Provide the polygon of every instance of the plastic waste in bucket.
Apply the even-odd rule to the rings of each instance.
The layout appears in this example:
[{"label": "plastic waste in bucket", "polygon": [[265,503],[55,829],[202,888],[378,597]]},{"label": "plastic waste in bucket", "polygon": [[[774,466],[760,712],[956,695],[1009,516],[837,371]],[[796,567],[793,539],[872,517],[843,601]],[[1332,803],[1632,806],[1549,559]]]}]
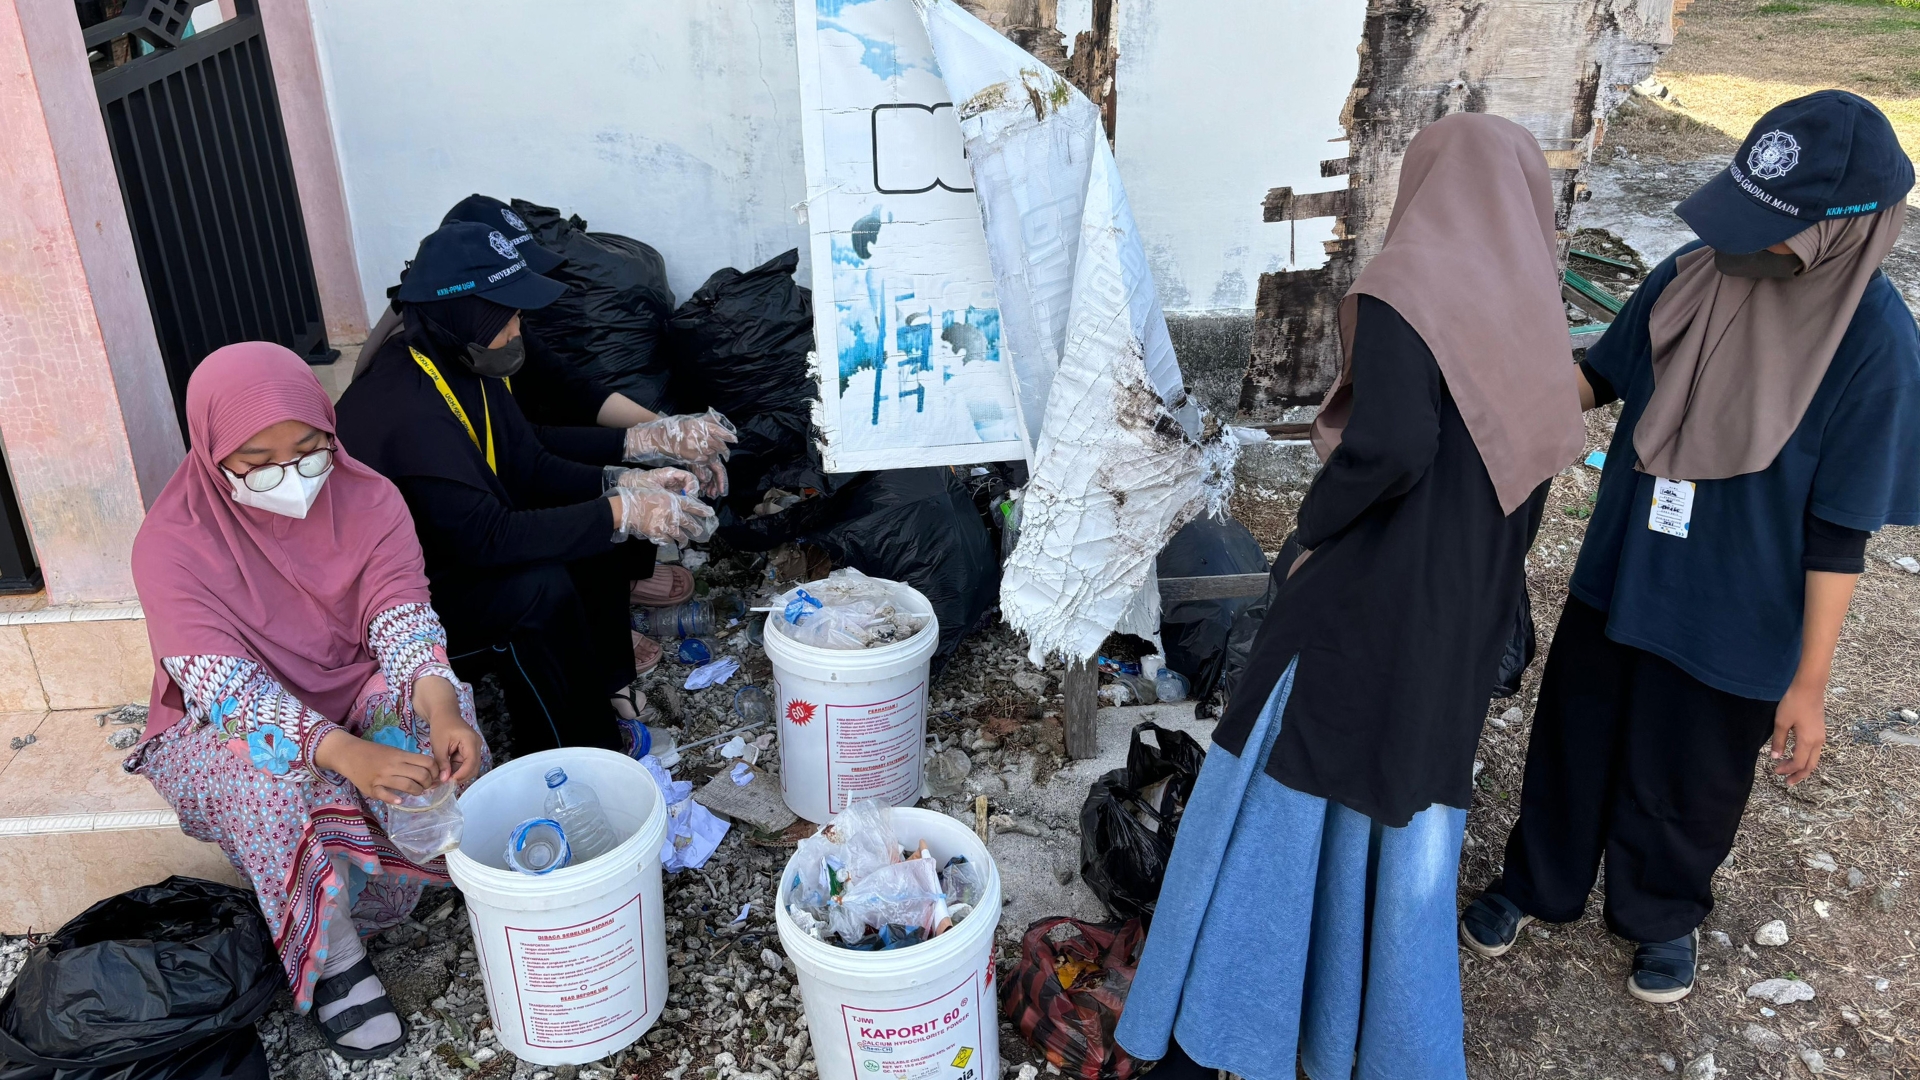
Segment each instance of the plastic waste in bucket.
[{"label": "plastic waste in bucket", "polygon": [[764,647],[773,667],[783,795],[789,808],[810,822],[825,823],[854,800],[876,798],[898,807],[916,802],[921,790],[930,658],[937,649],[941,631],[931,603],[919,591],[891,582],[898,591],[898,609],[928,618],[925,626],[906,640],[870,649],[851,650],[820,648],[794,640],[779,629],[779,614],[770,617]]},{"label": "plastic waste in bucket", "polygon": [[[577,1065],[599,1060],[630,1046],[654,1024],[666,1002],[667,973],[660,855],[668,818],[662,795],[641,763],[608,750],[573,748],[539,752],[498,767],[475,782],[459,799],[466,823],[461,847],[447,856],[448,873],[464,894],[494,1028],[504,1050],[539,1065]],[[533,877],[507,868],[508,836],[526,820],[543,816],[547,771],[555,766],[592,786],[601,796],[606,816],[623,841],[608,854]]]},{"label": "plastic waste in bucket", "polygon": [[795,872],[791,859],[782,876],[776,900],[776,923],[783,947],[797,974],[820,1080],[996,1080],[1000,1077],[999,1028],[994,963],[994,941],[1002,905],[1000,878],[989,853],[970,828],[943,814],[907,807],[891,810],[891,824],[899,841],[910,849],[923,839],[940,864],[957,855],[988,869],[986,885],[973,913],[945,933],[920,944],[889,951],[868,952],[845,949],[802,932],[789,916],[786,900]]}]

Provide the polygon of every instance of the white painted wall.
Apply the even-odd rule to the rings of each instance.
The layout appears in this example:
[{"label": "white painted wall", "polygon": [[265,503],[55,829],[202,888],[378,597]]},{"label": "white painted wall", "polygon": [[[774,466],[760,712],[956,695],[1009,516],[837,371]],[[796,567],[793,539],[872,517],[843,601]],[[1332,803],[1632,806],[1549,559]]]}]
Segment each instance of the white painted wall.
[{"label": "white painted wall", "polygon": [[1119,0],[1116,154],[1165,309],[1175,311],[1250,309],[1262,272],[1324,265],[1323,241],[1332,238],[1332,219],[1264,224],[1261,202],[1272,187],[1291,186],[1299,193],[1345,187],[1345,177],[1322,179],[1318,163],[1348,153],[1339,117],[1357,73],[1366,0],[1218,0],[1197,6],[1189,0]]},{"label": "white painted wall", "polygon": [[[449,206],[471,192],[544,201],[582,215],[593,228],[630,234],[662,250],[679,299],[723,265],[747,267],[808,240],[795,211],[805,194],[792,0],[310,0],[368,309],[376,314],[401,265]],[[1355,76],[1365,0],[1120,0],[1117,160],[1168,311],[1249,310],[1262,271],[1322,265],[1331,221],[1263,224],[1260,204],[1269,188],[1288,184],[1303,192],[1345,185],[1319,176],[1318,162],[1346,154],[1338,118]],[[1087,28],[1091,0],[1060,0],[1060,19],[1071,32]]]},{"label": "white painted wall", "polygon": [[663,252],[675,295],[683,301],[711,272],[729,264],[747,268],[808,240],[793,208],[805,197],[791,0],[310,0],[367,305],[376,314],[402,265],[451,205],[472,192],[544,202],[585,217],[591,228],[633,235]]}]

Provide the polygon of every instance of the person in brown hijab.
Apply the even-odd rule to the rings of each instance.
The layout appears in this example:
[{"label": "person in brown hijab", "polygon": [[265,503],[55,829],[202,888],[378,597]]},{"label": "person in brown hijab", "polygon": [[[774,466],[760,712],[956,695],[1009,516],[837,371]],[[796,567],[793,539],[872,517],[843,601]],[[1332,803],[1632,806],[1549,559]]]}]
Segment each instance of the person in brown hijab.
[{"label": "person in brown hijab", "polygon": [[1136,1058],[1162,1060],[1155,1076],[1170,1080],[1224,1069],[1250,1079],[1367,1075],[1414,1080],[1464,1080],[1454,897],[1475,746],[1524,591],[1524,561],[1543,506],[1547,482],[1583,448],[1578,389],[1559,292],[1551,177],[1534,136],[1505,118],[1465,113],[1433,122],[1408,145],[1384,247],[1359,276],[1339,311],[1345,366],[1313,432],[1325,464],[1299,509],[1297,543],[1310,554],[1277,562],[1275,596],[1184,811],[1117,1039]]},{"label": "person in brown hijab", "polygon": [[1863,97],[1827,90],[1780,105],[1757,123],[1728,168],[1677,208],[1700,237],[1655,268],[1581,365],[1583,404],[1623,403],[1533,718],[1519,820],[1508,841],[1503,873],[1462,914],[1461,941],[1481,956],[1505,954],[1529,921],[1580,918],[1604,857],[1607,924],[1638,945],[1626,989],[1642,1001],[1675,1002],[1693,989],[1699,928],[1713,908],[1711,876],[1730,852],[1763,746],[1790,785],[1812,774],[1825,740],[1825,697],[1833,656],[1870,533],[1887,524],[1920,524],[1920,337],[1905,302],[1879,269],[1899,234],[1915,172],[1884,116]]}]

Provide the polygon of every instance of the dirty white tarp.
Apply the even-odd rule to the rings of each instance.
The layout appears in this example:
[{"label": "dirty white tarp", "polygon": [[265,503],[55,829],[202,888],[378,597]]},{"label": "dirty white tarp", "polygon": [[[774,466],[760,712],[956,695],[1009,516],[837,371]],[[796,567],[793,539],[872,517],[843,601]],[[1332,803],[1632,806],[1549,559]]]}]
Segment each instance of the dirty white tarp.
[{"label": "dirty white tarp", "polygon": [[794,0],[812,257],[820,406],[816,413],[828,472],[979,463],[1026,458],[1030,452],[1006,355],[978,201],[974,197],[954,110],[912,0]]},{"label": "dirty white tarp", "polygon": [[1236,442],[1187,397],[1142,247],[1096,108],[1064,79],[948,0],[915,0],[956,108],[981,209],[1004,329],[1035,451],[1021,510],[1020,539],[1004,570],[1001,604],[1009,623],[1029,635],[1032,660],[1089,658],[1114,628],[1147,635],[1157,630],[1159,607],[1151,570],[1158,551],[1180,526],[1202,511],[1222,507],[1229,489]]}]

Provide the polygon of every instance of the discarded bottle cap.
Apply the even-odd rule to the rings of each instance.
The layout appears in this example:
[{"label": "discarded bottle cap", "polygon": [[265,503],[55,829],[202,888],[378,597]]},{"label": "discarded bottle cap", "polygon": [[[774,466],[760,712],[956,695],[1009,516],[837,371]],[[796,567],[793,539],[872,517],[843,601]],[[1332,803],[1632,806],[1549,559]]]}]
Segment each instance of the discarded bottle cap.
[{"label": "discarded bottle cap", "polygon": [[705,642],[698,638],[686,638],[679,643],[677,654],[679,661],[684,664],[694,665],[703,664],[712,659],[712,652]]}]

